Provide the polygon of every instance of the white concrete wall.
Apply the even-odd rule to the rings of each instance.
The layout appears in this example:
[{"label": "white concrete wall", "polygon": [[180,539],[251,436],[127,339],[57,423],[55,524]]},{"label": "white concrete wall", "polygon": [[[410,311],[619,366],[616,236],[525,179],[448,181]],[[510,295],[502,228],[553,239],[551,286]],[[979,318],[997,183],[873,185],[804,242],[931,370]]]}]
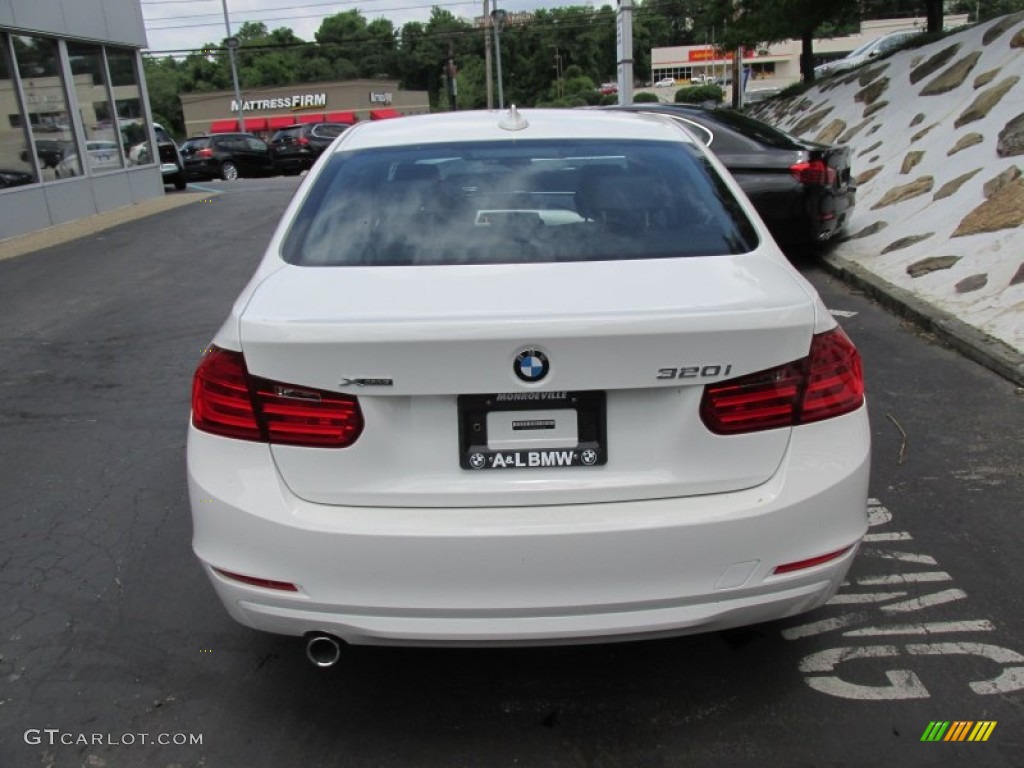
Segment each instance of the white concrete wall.
[{"label": "white concrete wall", "polygon": [[33,32],[126,45],[141,48],[147,47],[147,39],[139,0],[0,0],[0,27],[11,27],[23,32]]}]

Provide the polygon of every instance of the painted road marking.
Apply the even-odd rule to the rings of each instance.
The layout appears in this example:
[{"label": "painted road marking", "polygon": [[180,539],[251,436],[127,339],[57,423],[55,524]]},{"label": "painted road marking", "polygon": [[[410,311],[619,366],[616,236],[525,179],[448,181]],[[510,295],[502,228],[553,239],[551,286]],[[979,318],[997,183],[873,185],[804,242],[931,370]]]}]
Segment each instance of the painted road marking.
[{"label": "painted road marking", "polygon": [[[1002,694],[1024,690],[1024,655],[1001,646],[966,639],[956,642],[915,643],[876,645],[849,645],[811,652],[800,661],[798,668],[808,686],[821,693],[839,698],[864,701],[882,701],[926,699],[932,696],[916,670],[908,669],[918,658],[934,656],[948,657],[967,656],[982,658],[1000,667],[1000,671],[989,679],[968,681],[969,689],[979,695]],[[845,591],[853,587],[892,587],[934,584],[953,581],[953,575],[941,570],[908,570],[904,572],[867,575],[845,582],[826,606],[859,606],[860,610],[830,616],[783,629],[782,636],[789,641],[799,641],[832,633],[852,642],[865,638],[957,635],[961,637],[992,632],[997,627],[986,619],[889,623],[891,619],[965,600],[968,594],[963,590],[953,587],[910,598],[907,590],[856,592]],[[861,562],[887,564],[902,569],[915,566],[936,567],[939,563],[930,554],[888,549],[878,545],[888,542],[905,542],[914,539],[909,532],[875,531],[865,536],[864,541],[876,546],[863,547]],[[888,684],[870,685],[853,682],[842,675],[851,661],[856,669],[864,669],[865,664],[881,665],[881,672]],[[884,527],[892,522],[892,513],[876,499],[869,499],[867,512],[870,528]]]},{"label": "painted road marking", "polygon": [[878,627],[869,627],[845,632],[844,636],[850,637],[927,634],[935,634],[961,632],[992,631],[996,628],[989,620],[970,620],[968,621],[938,622],[929,622]]},{"label": "painted road marking", "polygon": [[888,605],[882,606],[881,610],[892,613],[899,612],[911,612],[967,598],[967,593],[959,589],[951,589]]},{"label": "painted road marking", "polygon": [[831,598],[828,602],[829,605],[873,603],[884,602],[907,596],[908,592],[886,592],[884,593],[838,593]]},{"label": "painted road marking", "polygon": [[866,577],[857,579],[857,584],[863,586],[876,586],[880,585],[948,581],[952,580],[951,575],[945,572],[939,571],[934,572],[924,572],[901,574],[891,574],[882,576]]},{"label": "painted road marking", "polygon": [[937,562],[932,556],[908,552],[887,552],[874,548],[866,548],[861,550],[861,555],[863,556],[918,564],[936,566]]},{"label": "painted road marking", "polygon": [[782,634],[787,639],[792,640],[824,633],[865,621],[867,617],[867,613],[852,613],[837,617],[809,623],[783,630]]},{"label": "painted road marking", "polygon": [[912,539],[912,536],[906,532],[896,532],[892,533],[868,534],[864,537],[863,541],[868,543],[892,541],[907,541]]}]

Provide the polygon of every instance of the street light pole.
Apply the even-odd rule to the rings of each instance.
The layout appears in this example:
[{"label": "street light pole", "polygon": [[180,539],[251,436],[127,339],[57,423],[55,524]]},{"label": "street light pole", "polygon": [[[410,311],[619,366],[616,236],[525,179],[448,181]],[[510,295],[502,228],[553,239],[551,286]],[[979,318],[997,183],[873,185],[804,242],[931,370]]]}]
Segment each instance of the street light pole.
[{"label": "street light pole", "polygon": [[238,40],[232,36],[227,6],[227,0],[222,0],[222,4],[224,16],[226,32],[227,36],[226,41],[229,53],[229,57],[233,80],[239,126],[240,132],[245,130],[244,114],[234,49],[238,46]]},{"label": "street light pole", "polygon": [[554,57],[556,73],[556,92],[558,100],[563,98],[562,68],[561,64],[562,60],[558,44],[550,44],[548,48],[554,48],[555,52]]},{"label": "street light pole", "polygon": [[491,15],[494,26],[497,78],[499,109],[504,110],[503,83],[503,78],[501,54],[500,41],[500,33],[501,27],[506,17],[506,12],[502,9],[495,9],[491,11]]},{"label": "street light pole", "polygon": [[493,73],[491,51],[491,36],[488,26],[490,22],[489,4],[489,0],[483,0],[485,53],[486,100],[487,110],[492,110],[494,105],[493,84]]}]

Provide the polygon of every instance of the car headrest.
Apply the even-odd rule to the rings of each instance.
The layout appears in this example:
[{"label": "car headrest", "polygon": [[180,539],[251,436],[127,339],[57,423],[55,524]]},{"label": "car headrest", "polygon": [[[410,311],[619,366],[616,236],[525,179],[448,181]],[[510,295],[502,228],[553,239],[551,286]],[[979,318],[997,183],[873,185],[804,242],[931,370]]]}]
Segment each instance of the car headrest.
[{"label": "car headrest", "polygon": [[417,163],[406,163],[397,166],[393,175],[393,181],[438,181],[440,178],[440,172],[436,165],[432,165]]},{"label": "car headrest", "polygon": [[633,173],[619,167],[594,165],[580,169],[579,188],[576,193],[577,211],[586,218],[594,220],[606,220],[640,212],[647,213],[664,210],[673,206],[671,192],[660,177],[647,173]]}]

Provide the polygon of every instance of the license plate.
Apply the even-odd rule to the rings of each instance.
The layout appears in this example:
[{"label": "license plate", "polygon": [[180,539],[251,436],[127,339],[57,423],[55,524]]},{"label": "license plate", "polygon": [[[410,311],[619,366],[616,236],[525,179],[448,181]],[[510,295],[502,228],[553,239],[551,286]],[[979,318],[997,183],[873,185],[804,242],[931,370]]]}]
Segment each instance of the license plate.
[{"label": "license plate", "polygon": [[469,470],[518,469],[539,469],[600,466],[607,462],[607,452],[605,422],[605,393],[598,391],[581,392],[540,392],[458,396],[460,467]]}]

